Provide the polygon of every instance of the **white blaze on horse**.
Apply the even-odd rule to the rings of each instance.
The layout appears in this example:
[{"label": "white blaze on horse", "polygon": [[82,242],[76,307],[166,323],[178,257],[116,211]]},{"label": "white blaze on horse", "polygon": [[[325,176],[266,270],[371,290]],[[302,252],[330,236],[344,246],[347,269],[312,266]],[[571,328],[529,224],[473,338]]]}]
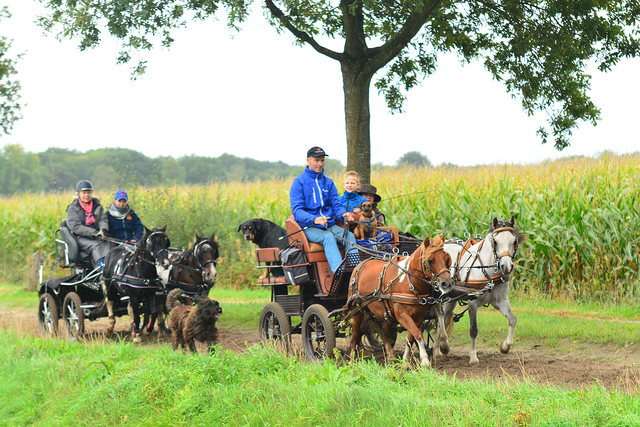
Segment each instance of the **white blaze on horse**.
[{"label": "white blaze on horse", "polygon": [[[451,276],[457,281],[455,285],[470,288],[471,293],[477,293],[477,298],[468,302],[468,311],[470,323],[470,335],[471,341],[469,353],[471,366],[479,363],[476,350],[476,338],[478,334],[477,315],[478,309],[482,306],[490,304],[508,319],[508,330],[507,337],[500,346],[500,351],[504,354],[509,353],[514,341],[514,333],[517,320],[511,309],[509,298],[509,287],[518,245],[525,237],[515,229],[515,218],[513,217],[508,221],[494,218],[491,224],[489,232],[483,240],[469,240],[464,243],[460,241],[449,241],[444,245],[444,249],[454,261],[451,266]],[[443,315],[445,319],[447,335],[452,334],[454,323],[454,312],[457,302],[453,301],[444,304]],[[436,337],[434,357],[440,355],[439,342],[440,333]]]}]

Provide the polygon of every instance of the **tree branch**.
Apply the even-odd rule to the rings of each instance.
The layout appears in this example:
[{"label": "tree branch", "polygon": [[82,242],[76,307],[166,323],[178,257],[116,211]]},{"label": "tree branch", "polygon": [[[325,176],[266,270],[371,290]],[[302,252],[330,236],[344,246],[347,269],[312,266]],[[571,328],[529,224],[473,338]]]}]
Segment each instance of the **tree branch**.
[{"label": "tree branch", "polygon": [[305,32],[300,30],[294,26],[286,15],[274,4],[272,0],[265,0],[265,4],[273,16],[278,19],[285,28],[286,28],[297,38],[313,47],[316,51],[330,58],[340,61],[343,55],[339,53],[326,48],[320,45],[315,39]]},{"label": "tree branch", "polygon": [[394,58],[405,48],[426,22],[430,16],[442,2],[441,0],[426,1],[422,10],[415,10],[409,17],[401,29],[383,45],[378,47],[369,49],[368,53],[370,60],[367,65],[375,71],[381,68]]}]

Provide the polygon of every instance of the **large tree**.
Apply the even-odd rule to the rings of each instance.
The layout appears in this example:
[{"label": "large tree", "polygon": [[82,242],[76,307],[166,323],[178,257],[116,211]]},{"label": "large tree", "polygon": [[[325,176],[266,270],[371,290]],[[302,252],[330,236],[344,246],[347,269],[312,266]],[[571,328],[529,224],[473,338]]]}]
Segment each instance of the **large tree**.
[{"label": "large tree", "polygon": [[[375,84],[393,112],[401,112],[406,92],[435,71],[439,54],[454,51],[465,61],[480,60],[495,79],[503,82],[508,92],[521,99],[524,110],[530,115],[539,110],[547,113],[548,121],[537,131],[545,144],[550,137],[559,150],[568,146],[572,130],[580,121],[597,122],[601,114],[588,95],[591,80],[585,69],[592,60],[601,71],[607,71],[623,57],[635,57],[638,53],[638,22],[640,10],[639,0],[469,0],[465,1],[421,0],[264,0],[263,6],[277,31],[288,31],[295,36],[298,43],[310,45],[319,53],[339,62],[342,69],[348,158],[347,169],[359,170],[365,183],[370,180],[370,127],[369,96],[372,79],[379,70],[384,69]],[[91,48],[100,42],[101,27],[122,41],[122,49],[118,62],[129,62],[132,50],[151,49],[156,41],[166,46],[172,43],[171,30],[186,25],[188,19],[212,19],[220,7],[225,10],[229,26],[236,27],[246,19],[251,0],[39,0],[48,6],[50,14],[40,19],[44,28],[64,37],[80,37],[80,49]],[[328,48],[327,40],[344,39],[343,52]],[[134,67],[136,73],[143,73],[146,64],[142,61]]]},{"label": "large tree", "polygon": [[[20,111],[21,107],[18,101],[20,97],[19,92],[21,88],[19,82],[11,77],[16,73],[15,65],[16,61],[22,55],[17,55],[13,58],[8,54],[11,47],[11,41],[5,37],[0,35],[0,136],[10,133],[13,127],[15,121],[21,118]],[[9,9],[5,6],[0,9],[0,20],[10,18]]]}]

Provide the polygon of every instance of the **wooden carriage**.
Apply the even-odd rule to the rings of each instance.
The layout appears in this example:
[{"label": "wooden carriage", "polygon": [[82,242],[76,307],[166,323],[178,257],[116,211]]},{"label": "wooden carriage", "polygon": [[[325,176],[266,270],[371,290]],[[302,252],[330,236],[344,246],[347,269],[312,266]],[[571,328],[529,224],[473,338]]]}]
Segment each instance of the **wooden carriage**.
[{"label": "wooden carriage", "polygon": [[[305,260],[300,266],[307,268],[309,279],[304,283],[292,284],[283,276],[273,275],[274,268],[283,268],[278,248],[270,248],[256,249],[257,268],[267,272],[258,280],[258,285],[271,287],[271,302],[264,307],[260,316],[259,330],[262,342],[274,342],[278,345],[288,348],[292,334],[301,334],[303,346],[309,360],[318,361],[331,356],[335,347],[336,337],[345,336],[339,325],[339,319],[347,298],[349,282],[353,270],[359,262],[369,257],[368,253],[351,251],[345,259],[342,248],[343,261],[334,275],[331,271],[324,250],[320,244],[309,242],[304,232],[291,215],[285,222],[290,246],[300,248]],[[399,241],[397,226],[385,227],[385,231],[393,236],[393,241],[388,243],[390,253]]]}]

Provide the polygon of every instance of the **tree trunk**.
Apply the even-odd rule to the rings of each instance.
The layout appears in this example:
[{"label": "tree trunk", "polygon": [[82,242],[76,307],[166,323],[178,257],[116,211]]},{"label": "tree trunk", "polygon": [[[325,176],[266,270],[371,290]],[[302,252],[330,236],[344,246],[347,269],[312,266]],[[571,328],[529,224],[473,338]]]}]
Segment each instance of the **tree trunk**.
[{"label": "tree trunk", "polygon": [[361,184],[370,183],[371,164],[370,141],[370,123],[369,94],[372,75],[344,60],[341,65],[343,78],[344,101],[348,159],[347,164],[347,170],[356,170],[360,175]]}]

